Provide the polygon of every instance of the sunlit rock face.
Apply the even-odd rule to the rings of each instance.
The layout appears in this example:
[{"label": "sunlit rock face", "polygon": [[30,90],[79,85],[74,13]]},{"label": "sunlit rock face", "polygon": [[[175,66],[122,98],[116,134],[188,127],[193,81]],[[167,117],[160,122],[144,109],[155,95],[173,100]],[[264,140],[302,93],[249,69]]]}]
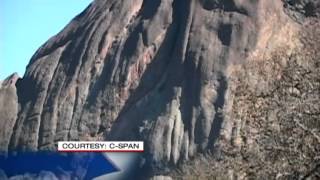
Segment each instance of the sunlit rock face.
[{"label": "sunlit rock face", "polygon": [[4,155],[6,154],[8,150],[9,140],[13,133],[13,128],[16,121],[17,116],[18,112],[18,99],[15,85],[17,81],[19,78],[17,74],[13,74],[3,81],[0,82],[0,125],[1,129],[0,134],[0,155]]},{"label": "sunlit rock face", "polygon": [[289,51],[296,46],[294,38],[300,26],[286,14],[285,4],[279,0],[185,0],[138,0],[134,1],[124,0],[96,0],[84,11],[76,17],[58,34],[50,39],[34,54],[18,87],[19,113],[15,111],[10,118],[14,126],[13,132],[4,135],[10,151],[29,151],[56,150],[56,142],[65,140],[145,140],[144,166],[148,169],[151,175],[155,172],[167,172],[172,167],[214,147],[217,139],[223,136],[227,141],[231,141],[236,124],[225,116],[225,112],[232,110],[233,94],[228,91],[231,70],[248,61],[267,57],[280,46],[287,46]]}]

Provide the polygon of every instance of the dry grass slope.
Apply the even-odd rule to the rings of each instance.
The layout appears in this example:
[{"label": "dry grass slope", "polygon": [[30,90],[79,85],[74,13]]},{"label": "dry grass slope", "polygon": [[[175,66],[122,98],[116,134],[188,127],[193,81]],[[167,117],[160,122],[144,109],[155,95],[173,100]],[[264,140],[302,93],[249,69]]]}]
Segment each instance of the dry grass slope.
[{"label": "dry grass slope", "polygon": [[228,87],[234,96],[233,109],[229,114],[230,120],[237,124],[237,128],[233,130],[233,139],[231,143],[220,138],[214,150],[206,155],[200,155],[182,166],[170,175],[176,179],[298,179],[320,179],[320,173],[320,52],[320,23],[316,21],[309,21],[301,32],[301,41],[303,46],[293,54],[287,55],[284,50],[279,50],[269,59],[262,61],[250,61],[232,76]]}]

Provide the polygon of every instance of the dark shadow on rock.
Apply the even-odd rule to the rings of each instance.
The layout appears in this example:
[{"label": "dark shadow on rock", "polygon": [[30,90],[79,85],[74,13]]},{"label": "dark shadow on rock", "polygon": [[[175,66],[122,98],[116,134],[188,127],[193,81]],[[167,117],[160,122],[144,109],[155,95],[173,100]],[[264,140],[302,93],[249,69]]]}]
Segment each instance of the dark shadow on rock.
[{"label": "dark shadow on rock", "polygon": [[221,75],[219,81],[219,86],[217,90],[217,94],[218,94],[217,98],[214,104],[215,110],[215,116],[212,125],[211,131],[209,137],[209,141],[208,148],[212,148],[218,137],[219,137],[222,126],[223,120],[223,112],[222,112],[225,102],[225,95],[227,88],[227,81],[225,76],[223,75]]},{"label": "dark shadow on rock", "polygon": [[141,14],[144,19],[148,19],[153,17],[156,14],[157,10],[161,3],[161,0],[144,0],[142,6],[143,11],[142,12]]},{"label": "dark shadow on rock", "polygon": [[230,24],[223,24],[219,26],[218,31],[218,37],[222,43],[223,45],[228,46],[230,45],[231,41],[232,29],[232,25]]}]

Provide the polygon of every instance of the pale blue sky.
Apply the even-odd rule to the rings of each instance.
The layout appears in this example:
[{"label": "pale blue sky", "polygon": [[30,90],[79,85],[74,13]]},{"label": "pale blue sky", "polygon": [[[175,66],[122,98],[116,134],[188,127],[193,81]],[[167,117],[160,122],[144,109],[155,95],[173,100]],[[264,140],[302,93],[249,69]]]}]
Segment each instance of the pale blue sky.
[{"label": "pale blue sky", "polygon": [[85,9],[93,0],[0,0],[0,81],[14,72],[18,72],[19,76],[23,76],[26,67],[31,57],[39,47],[51,37],[60,31],[74,17]]}]

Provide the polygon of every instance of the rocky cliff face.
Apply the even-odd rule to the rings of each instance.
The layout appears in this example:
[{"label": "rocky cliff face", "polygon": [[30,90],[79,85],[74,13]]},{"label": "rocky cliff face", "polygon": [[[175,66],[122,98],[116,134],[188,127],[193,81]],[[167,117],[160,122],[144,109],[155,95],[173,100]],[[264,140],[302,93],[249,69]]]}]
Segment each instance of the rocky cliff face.
[{"label": "rocky cliff face", "polygon": [[[285,47],[285,54],[292,54],[299,45],[298,35],[303,26],[297,22],[306,21],[302,19],[291,18],[297,13],[305,18],[317,17],[318,10],[315,5],[310,16],[307,8],[300,12],[295,9],[298,5],[289,1],[272,0],[268,1],[232,0],[223,1],[217,0],[140,0],[134,1],[120,0],[96,0],[83,12],[76,17],[58,34],[46,42],[35,54],[28,65],[26,73],[17,86],[17,94],[13,85],[8,88],[1,88],[1,98],[10,98],[12,103],[10,110],[0,107],[2,127],[8,127],[6,132],[2,133],[1,151],[34,151],[55,150],[57,141],[69,140],[144,140],[146,145],[145,162],[143,167],[148,169],[149,175],[170,173],[169,167],[176,167],[201,153],[214,150],[216,146],[229,144],[236,147],[241,146],[240,133],[242,119],[248,118],[232,116],[240,112],[240,107],[232,105],[238,100],[236,84],[232,79],[237,76],[235,70],[250,71],[244,69],[246,62],[263,61],[273,56],[274,52]],[[260,81],[252,71],[247,81],[253,84]],[[271,87],[269,82],[256,87],[258,92]],[[272,72],[267,69],[261,69],[266,73]]]},{"label": "rocky cliff face", "polygon": [[18,110],[18,99],[15,85],[17,82],[18,78],[19,78],[17,74],[14,74],[9,77],[0,83],[0,113],[1,117],[0,124],[1,129],[0,136],[0,155],[4,155],[7,154],[9,142],[11,137],[13,133],[13,128],[17,118]]}]

